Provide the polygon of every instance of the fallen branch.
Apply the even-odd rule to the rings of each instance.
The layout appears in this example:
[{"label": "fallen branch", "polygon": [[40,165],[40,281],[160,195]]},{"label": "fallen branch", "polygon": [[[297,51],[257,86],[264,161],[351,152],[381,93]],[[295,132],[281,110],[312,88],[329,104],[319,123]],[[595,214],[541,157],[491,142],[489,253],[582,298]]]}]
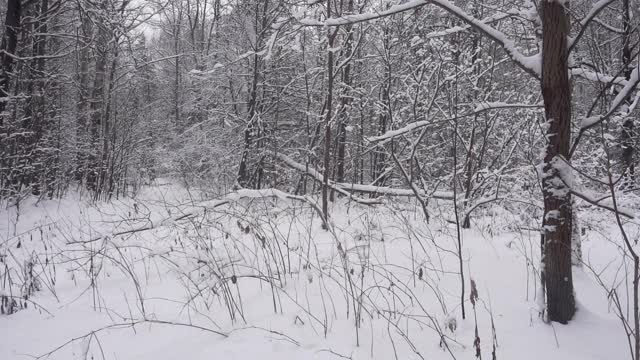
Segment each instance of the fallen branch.
[{"label": "fallen branch", "polygon": [[[388,196],[398,196],[411,197],[415,196],[413,190],[409,189],[402,189],[370,185],[350,183],[337,183],[329,181],[329,186],[339,192],[351,197],[357,201],[369,204],[374,203],[380,203],[380,200],[375,199],[371,200],[354,197],[349,191],[365,193],[378,194]],[[277,154],[276,157],[291,168],[298,170],[309,175],[317,181],[322,182],[322,176],[319,171],[311,168],[307,169],[305,166],[282,154]],[[424,197],[429,197],[442,200],[453,200],[453,193],[441,191],[428,194],[421,190],[420,195]]]},{"label": "fallen branch", "polygon": [[612,206],[602,203],[602,199],[603,200],[608,197],[603,197],[599,199],[596,199],[586,194],[577,191],[573,189],[569,190],[573,196],[574,195],[590,204],[613,212],[626,217],[630,219],[634,219],[636,215],[628,210],[617,208],[617,210]]}]

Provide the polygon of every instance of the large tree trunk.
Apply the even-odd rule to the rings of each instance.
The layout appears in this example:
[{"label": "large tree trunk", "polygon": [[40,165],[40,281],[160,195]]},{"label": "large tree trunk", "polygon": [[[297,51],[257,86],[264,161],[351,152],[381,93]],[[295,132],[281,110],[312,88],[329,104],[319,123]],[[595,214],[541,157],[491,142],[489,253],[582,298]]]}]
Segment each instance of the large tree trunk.
[{"label": "large tree trunk", "polygon": [[565,7],[569,2],[549,1],[542,1],[543,36],[542,67],[542,90],[548,129],[546,134],[548,142],[544,159],[542,180],[544,200],[544,207],[542,255],[542,277],[546,292],[547,312],[550,321],[566,323],[572,318],[575,312],[575,302],[572,279],[571,254],[571,218],[572,214],[570,189],[571,183],[566,162],[569,158],[571,115],[571,93],[568,75],[568,53],[567,44],[569,33],[569,20]]}]

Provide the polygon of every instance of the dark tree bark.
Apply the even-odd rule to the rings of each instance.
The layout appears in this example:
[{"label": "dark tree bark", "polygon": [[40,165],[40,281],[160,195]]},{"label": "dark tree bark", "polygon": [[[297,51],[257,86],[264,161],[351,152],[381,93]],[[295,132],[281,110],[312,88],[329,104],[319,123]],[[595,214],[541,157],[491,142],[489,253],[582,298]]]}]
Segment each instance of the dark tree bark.
[{"label": "dark tree bark", "polygon": [[[15,55],[17,44],[19,31],[21,23],[21,0],[8,0],[4,34],[0,48],[2,51],[0,54],[0,114],[3,113],[6,107],[10,92],[10,75],[13,70],[14,58],[10,55]],[[0,115],[0,128],[4,123],[3,116]]]},{"label": "dark tree bark", "polygon": [[542,178],[544,205],[542,256],[542,277],[546,294],[548,320],[566,324],[575,314],[575,302],[572,279],[571,254],[571,195],[567,177],[563,170],[567,168],[566,163],[569,159],[571,115],[571,92],[568,74],[568,54],[569,18],[564,5],[557,1],[542,1],[543,40],[542,61],[542,88],[547,126],[547,142]]},{"label": "dark tree bark", "polygon": [[30,62],[27,90],[29,96],[24,109],[24,119],[22,126],[24,136],[21,140],[19,146],[24,154],[24,165],[22,169],[21,183],[25,187],[30,187],[33,195],[40,195],[40,184],[45,182],[42,176],[45,172],[43,166],[46,156],[39,147],[47,127],[45,96],[45,63],[47,22],[48,0],[41,0],[27,13],[35,19],[33,23],[33,35],[32,52],[33,58]]}]

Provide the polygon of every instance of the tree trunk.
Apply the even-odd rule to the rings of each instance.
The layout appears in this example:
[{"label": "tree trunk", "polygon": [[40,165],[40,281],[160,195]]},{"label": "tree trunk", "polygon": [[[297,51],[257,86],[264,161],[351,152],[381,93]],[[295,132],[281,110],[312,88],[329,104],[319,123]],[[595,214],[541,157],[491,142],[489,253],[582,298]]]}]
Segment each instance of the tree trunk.
[{"label": "tree trunk", "polygon": [[[82,40],[78,39],[78,46],[80,46],[78,57],[78,72],[77,76],[78,86],[78,100],[76,104],[76,136],[75,149],[76,153],[75,164],[75,179],[81,183],[85,180],[87,164],[88,141],[87,128],[90,96],[89,95],[89,52],[89,46]],[[92,24],[86,14],[81,14],[81,33],[78,34],[78,38],[90,39],[92,36]]]},{"label": "tree trunk", "polygon": [[576,204],[575,198],[572,198],[572,217],[571,221],[572,237],[571,243],[572,249],[572,265],[577,266],[582,266],[582,247],[581,249],[582,237],[581,228],[579,224],[579,219]]},{"label": "tree trunk", "polygon": [[2,113],[4,112],[9,97],[10,89],[10,74],[13,70],[14,58],[10,55],[15,55],[17,44],[19,30],[21,23],[21,0],[8,0],[4,35],[2,39],[0,57],[0,128],[4,123]]},{"label": "tree trunk", "polygon": [[[634,120],[631,114],[624,120],[622,127],[621,139],[622,149],[621,159],[624,169],[623,178],[621,184],[622,189],[634,188],[635,182],[634,147]],[[622,55],[622,64],[625,68],[624,71],[625,77],[628,81],[632,73],[631,59],[631,49],[630,45],[631,31],[631,23],[629,0],[623,0],[623,31],[622,40],[623,44]],[[625,101],[625,108],[631,106],[631,100],[629,96]]]},{"label": "tree trunk", "polygon": [[[336,180],[339,184],[345,181],[345,172],[346,134],[346,128],[348,120],[349,110],[351,103],[351,89],[352,85],[351,68],[351,62],[349,61],[344,67],[342,71],[342,84],[343,88],[340,100],[338,135],[337,148],[337,165]],[[346,57],[351,57],[353,50],[353,25],[347,25],[347,34],[344,47],[345,47],[344,53]],[[347,9],[350,15],[353,11],[353,0],[349,0]]]},{"label": "tree trunk", "polygon": [[[324,130],[325,131],[324,138],[324,160],[322,196],[322,206],[323,214],[325,217],[325,224],[328,219],[328,186],[331,170],[330,164],[331,154],[331,126],[332,114],[333,80],[334,64],[333,51],[334,40],[337,33],[337,27],[333,32],[330,27],[327,31],[328,42],[327,49],[327,76],[328,80],[326,108]],[[327,0],[327,18],[331,18],[331,1]]]},{"label": "tree trunk", "polygon": [[572,213],[571,202],[569,168],[566,163],[569,159],[571,115],[571,92],[568,74],[568,53],[567,44],[569,33],[569,20],[565,7],[569,2],[562,3],[558,1],[542,1],[543,38],[542,63],[542,90],[548,129],[546,136],[548,140],[544,159],[542,179],[544,202],[542,272],[542,277],[546,295],[548,320],[566,324],[575,314],[575,302],[572,279],[571,254],[571,219]]},{"label": "tree trunk", "polygon": [[[381,85],[380,102],[384,107],[379,115],[378,134],[384,134],[393,122],[393,117],[391,100],[392,80],[392,67],[391,63],[392,51],[392,46],[390,31],[389,27],[385,27],[383,31],[383,43],[385,55],[383,58],[385,63],[384,83]],[[377,147],[373,154],[372,175],[372,185],[384,186],[388,176],[386,173],[387,163],[387,149],[384,144]],[[372,198],[378,195],[372,194]]]},{"label": "tree trunk", "polygon": [[111,118],[112,89],[114,86],[114,80],[118,56],[118,39],[115,40],[114,52],[109,72],[109,76],[105,85],[105,101],[102,119],[102,151],[101,149],[99,187],[102,192],[107,192],[107,198],[112,197],[112,186],[114,174],[112,172],[112,164],[115,159],[113,158],[116,133],[115,122]]},{"label": "tree trunk", "polygon": [[89,132],[90,140],[89,156],[87,174],[87,185],[90,190],[95,191],[95,196],[99,195],[99,183],[102,176],[100,149],[102,148],[100,140],[100,136],[107,136],[107,134],[102,134],[102,130],[104,114],[104,86],[106,74],[107,60],[109,54],[108,49],[108,34],[103,25],[99,25],[96,49],[96,53],[95,76],[91,95]]},{"label": "tree trunk", "polygon": [[[260,106],[261,98],[258,93],[258,85],[263,81],[262,77],[264,66],[264,62],[258,53],[262,46],[262,38],[264,31],[268,26],[268,10],[270,1],[264,1],[262,4],[262,12],[260,12],[260,2],[256,2],[254,24],[255,41],[252,45],[254,52],[252,74],[248,104],[248,120],[247,125],[244,131],[244,145],[239,166],[237,178],[237,183],[240,187],[249,188],[259,187],[257,178],[261,176],[262,170],[259,164],[255,169],[255,174],[258,175],[254,177],[249,166],[249,156],[254,143],[255,138],[259,138],[260,132],[259,116],[261,111]],[[256,146],[260,147],[260,142],[255,142]]]},{"label": "tree trunk", "polygon": [[179,8],[176,8],[176,4],[171,2],[172,20],[173,51],[175,56],[173,70],[174,74],[173,81],[173,109],[172,109],[174,121],[174,126],[178,128],[182,126],[181,121],[181,114],[180,110],[181,106],[180,99],[181,101],[181,75],[180,71],[181,63],[181,36],[182,32],[181,31],[183,16],[183,12],[182,5],[179,5]]},{"label": "tree trunk", "polygon": [[21,125],[24,135],[19,145],[24,155],[24,165],[21,170],[21,181],[23,186],[31,188],[32,194],[39,195],[41,191],[41,184],[45,183],[43,176],[45,172],[43,165],[46,161],[44,152],[39,148],[46,128],[46,109],[44,93],[45,62],[47,22],[48,0],[41,0],[29,14],[34,18],[33,25],[33,35],[32,52],[33,58],[30,62],[27,90],[28,98],[24,110],[24,120]]},{"label": "tree trunk", "polygon": [[248,168],[249,154],[253,141],[256,120],[257,90],[259,79],[260,66],[261,62],[258,55],[256,53],[253,58],[253,74],[252,78],[248,104],[248,120],[247,125],[244,130],[244,146],[238,171],[237,182],[239,186],[243,188],[250,187],[250,172]]}]

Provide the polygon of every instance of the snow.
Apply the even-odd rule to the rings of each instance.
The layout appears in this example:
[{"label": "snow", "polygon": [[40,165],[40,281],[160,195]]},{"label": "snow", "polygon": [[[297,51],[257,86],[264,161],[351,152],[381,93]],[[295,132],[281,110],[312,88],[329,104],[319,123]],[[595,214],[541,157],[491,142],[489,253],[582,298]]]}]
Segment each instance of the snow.
[{"label": "snow", "polygon": [[[453,34],[471,29],[471,25],[467,25],[463,26],[454,26],[440,31],[436,31],[428,33],[423,37],[426,39],[428,39],[445,36]],[[488,24],[503,20],[513,16],[518,16],[522,13],[516,9],[513,9],[508,11],[501,11],[500,13],[493,15],[481,20],[483,23]]]},{"label": "snow", "polygon": [[614,2],[614,0],[600,0],[595,2],[592,6],[591,10],[589,12],[583,19],[580,23],[582,27],[583,26],[587,25],[589,21],[593,18],[608,5]]},{"label": "snow", "polygon": [[[365,140],[370,143],[383,142],[390,140],[390,139],[404,135],[426,126],[433,125],[434,122],[430,120],[423,120],[410,123],[400,128],[387,131],[383,134],[380,135],[367,137]],[[494,109],[519,108],[538,108],[543,107],[543,104],[512,103],[501,102],[482,102],[476,106],[472,113],[459,115],[460,118],[471,114]],[[444,120],[453,120],[452,118]]]},{"label": "snow", "polygon": [[599,122],[602,118],[601,116],[591,116],[589,117],[583,118],[580,123],[580,128],[585,129],[585,128],[589,128],[593,126]]},{"label": "snow", "polygon": [[605,83],[612,83],[617,85],[626,86],[628,81],[623,77],[615,77],[608,75],[596,72],[590,71],[586,69],[582,68],[571,68],[570,71],[571,75],[581,77],[591,81]]},{"label": "snow", "polygon": [[624,100],[624,99],[628,97],[631,92],[635,90],[637,86],[640,81],[640,65],[637,65],[631,73],[629,79],[621,91],[617,95],[612,102],[611,106],[611,110],[617,109]]},{"label": "snow", "polygon": [[542,73],[542,58],[541,53],[536,53],[536,54],[529,56],[525,56],[521,57],[521,61],[524,67],[530,69],[534,72],[539,75]]},{"label": "snow", "polygon": [[[355,184],[343,183],[339,185],[345,189],[355,191],[371,193],[376,193],[393,196],[413,196],[414,194],[412,190],[407,189],[403,189],[384,187],[369,185]],[[453,200],[453,193],[444,191],[437,191],[432,194],[421,194],[424,196],[430,196],[434,198],[446,200]]]},{"label": "snow", "polygon": [[[0,359],[14,360],[49,354],[48,359],[218,359],[428,359],[474,358],[475,325],[467,299],[467,320],[460,317],[455,227],[446,221],[452,206],[433,204],[431,223],[427,224],[413,201],[399,200],[371,208],[340,199],[331,206],[331,231],[323,231],[316,213],[303,203],[287,201],[288,194],[273,190],[241,190],[220,200],[207,200],[176,185],[145,188],[138,197],[94,205],[73,194],[63,200],[25,201],[20,208],[5,208],[0,215],[1,253],[10,255],[5,264],[11,268],[36,254],[43,287],[32,296],[28,308],[0,318]],[[538,231],[514,231],[527,215],[496,207],[475,218],[473,229],[463,230],[465,269],[477,285],[479,300],[476,306],[482,353],[489,359],[492,348],[492,322],[496,325],[497,359],[624,359],[629,357],[623,328],[610,307],[607,293],[593,277],[597,272],[605,283],[617,279],[622,263],[612,221],[597,210],[585,210],[581,223],[590,224],[582,247],[590,266],[573,269],[579,305],[576,317],[568,326],[548,325],[539,316],[540,293],[537,283],[539,235]],[[154,229],[120,235],[112,235],[149,224],[155,224]],[[354,327],[354,311],[361,311],[362,327]],[[189,218],[178,219],[196,209],[203,210]],[[637,228],[628,228],[632,238],[640,236]],[[91,242],[99,234],[113,234]]]},{"label": "snow", "polygon": [[483,111],[496,109],[513,108],[540,108],[545,106],[541,103],[537,104],[517,103],[495,102],[483,102],[478,104],[474,110],[474,112],[479,112]]},{"label": "snow", "polygon": [[596,16],[610,4],[614,2],[614,0],[599,0],[593,4],[591,9],[584,18],[580,22],[581,29],[579,34],[576,38],[570,39],[569,48],[571,49],[581,37],[584,33],[587,27],[591,21],[595,20]]},{"label": "snow", "polygon": [[471,16],[463,10],[447,0],[431,0],[430,2],[446,10],[462,20],[476,28],[503,47],[503,48],[515,63],[527,72],[537,78],[541,78],[541,56],[537,54],[530,56],[526,56],[519,52],[516,48],[514,41],[508,38],[505,34],[494,28]]},{"label": "snow", "polygon": [[[640,82],[640,65],[635,67],[630,75],[629,79],[613,100],[606,114],[586,117],[581,120],[580,129],[584,130],[588,129],[596,125],[616,112],[623,103],[625,99],[632,94],[632,92],[636,90],[637,86]],[[634,109],[637,104],[638,97],[636,97],[631,107],[627,111]]]},{"label": "snow", "polygon": [[[413,196],[414,194],[412,190],[359,184],[345,183],[335,183],[331,180],[329,185],[333,188],[342,190],[345,195],[347,191],[351,191],[390,196]],[[305,165],[298,163],[289,157],[283,154],[277,154],[277,158],[289,166],[303,173],[307,173],[321,183],[323,180],[323,174],[312,168],[306,169]],[[449,200],[453,199],[453,192],[437,191],[432,194],[422,194],[425,196],[429,196],[438,199]],[[358,201],[368,203],[377,203],[380,201],[373,199],[366,199],[358,198]]]},{"label": "snow", "polygon": [[[586,201],[591,204],[596,204],[601,207],[610,211],[614,211],[614,205],[612,199],[607,195],[598,194],[591,191],[587,189],[580,189],[572,188],[571,193],[581,199]],[[640,215],[634,214],[634,210],[631,208],[621,204],[617,204],[617,210],[619,214],[630,219],[640,219]],[[603,181],[604,182],[608,182],[608,179]]]},{"label": "snow", "polygon": [[393,5],[386,10],[382,11],[369,13],[348,15],[329,19],[323,22],[310,18],[299,19],[299,21],[302,25],[311,26],[339,26],[374,20],[380,18],[407,11],[430,3],[430,0],[413,0],[402,4]]},{"label": "snow", "polygon": [[379,142],[403,135],[421,127],[427,126],[433,124],[433,121],[428,120],[419,121],[413,122],[401,128],[393,130],[388,131],[383,134],[366,138],[366,141],[373,143],[374,142]]},{"label": "snow", "polygon": [[196,69],[192,69],[189,73],[193,75],[201,75],[199,76],[206,75],[210,75],[216,72],[216,70],[217,70],[224,67],[224,65],[219,63],[216,63],[212,68],[212,69],[205,71],[198,70]]}]

